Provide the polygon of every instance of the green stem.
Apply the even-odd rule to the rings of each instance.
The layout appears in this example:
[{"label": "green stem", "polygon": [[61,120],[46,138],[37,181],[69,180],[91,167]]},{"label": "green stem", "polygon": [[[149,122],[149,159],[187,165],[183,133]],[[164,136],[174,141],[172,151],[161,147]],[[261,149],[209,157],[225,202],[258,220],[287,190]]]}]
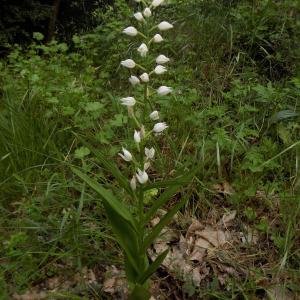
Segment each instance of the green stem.
[{"label": "green stem", "polygon": [[146,72],[147,72],[147,69],[142,66],[138,64],[136,64],[136,66]]},{"label": "green stem", "polygon": [[136,117],[134,113],[131,114],[131,115],[138,129],[139,127],[140,129],[141,125]]},{"label": "green stem", "polygon": [[144,39],[148,39],[148,37],[142,33],[140,32],[137,33],[142,36]]},{"label": "green stem", "polygon": [[152,32],[155,28],[156,30],[157,26],[152,27],[149,31],[150,32]]}]

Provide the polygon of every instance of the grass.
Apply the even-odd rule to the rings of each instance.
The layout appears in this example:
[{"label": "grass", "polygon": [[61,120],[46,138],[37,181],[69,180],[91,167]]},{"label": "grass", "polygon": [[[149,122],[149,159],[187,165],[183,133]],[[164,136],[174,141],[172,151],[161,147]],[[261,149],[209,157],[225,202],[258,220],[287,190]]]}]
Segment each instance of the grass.
[{"label": "grass", "polygon": [[[247,225],[259,232],[259,244],[239,247],[238,260],[231,259],[227,264],[248,270],[245,275],[238,277],[230,276],[222,286],[213,271],[198,289],[180,279],[167,281],[164,286],[182,286],[181,297],[185,297],[184,286],[196,297],[207,299],[262,299],[271,287],[279,284],[295,295],[299,292],[298,282],[300,277],[299,228],[300,205],[299,142],[299,92],[300,88],[299,65],[299,11],[295,1],[290,0],[283,3],[239,1],[222,1],[177,1],[164,10],[165,17],[176,23],[176,30],[163,47],[163,53],[173,58],[172,69],[165,81],[176,88],[173,98],[157,99],[162,113],[171,127],[165,139],[158,140],[164,155],[155,163],[153,176],[172,174],[178,168],[199,165],[196,182],[185,191],[191,199],[182,214],[186,224],[192,218],[197,218],[203,222],[212,223],[211,214],[221,215],[226,211],[236,210],[235,230],[242,232]],[[116,101],[127,84],[127,75],[118,68],[121,53],[127,51],[127,42],[118,32],[127,25],[128,7],[121,1],[114,9],[125,18],[114,17],[113,10],[107,12],[106,25],[86,35],[74,37],[72,47],[56,42],[46,45],[36,40],[26,51],[16,47],[0,65],[0,186],[1,196],[0,243],[0,299],[9,299],[14,292],[20,293],[31,287],[65,272],[69,274],[81,273],[84,266],[104,272],[107,265],[120,265],[120,250],[114,240],[100,200],[72,174],[68,164],[76,165],[91,173],[115,191],[116,183],[114,179],[92,153],[86,152],[75,133],[106,153],[108,160],[119,164],[116,157],[121,142],[126,145],[131,143],[131,133],[125,128],[129,121]],[[102,285],[90,287],[84,283],[80,290],[73,289],[64,299],[103,299]],[[120,169],[126,174],[126,168],[121,165]],[[187,224],[180,229],[186,232]],[[161,281],[158,273],[156,280]]]}]

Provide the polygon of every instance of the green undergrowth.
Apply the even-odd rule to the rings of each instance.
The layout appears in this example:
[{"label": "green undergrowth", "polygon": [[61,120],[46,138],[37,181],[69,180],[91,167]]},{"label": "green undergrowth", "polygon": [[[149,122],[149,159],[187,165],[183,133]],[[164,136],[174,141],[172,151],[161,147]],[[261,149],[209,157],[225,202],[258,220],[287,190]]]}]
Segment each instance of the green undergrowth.
[{"label": "green undergrowth", "polygon": [[[300,195],[300,77],[299,66],[300,14],[297,1],[190,1],[173,1],[163,12],[175,25],[175,29],[163,46],[162,52],[172,59],[172,71],[165,75],[164,82],[172,81],[174,95],[156,99],[163,117],[170,127],[166,136],[159,141],[166,155],[155,162],[153,176],[166,177],[182,167],[189,168],[198,164],[197,181],[190,187],[191,199],[185,210],[192,216],[201,220],[213,207],[237,210],[240,219],[268,236],[269,246],[275,255],[271,282],[280,273],[287,273],[284,284],[292,291],[297,292],[300,266],[299,237]],[[126,175],[126,167],[121,165],[116,155],[120,146],[132,144],[132,137],[126,125],[130,120],[118,102],[130,73],[120,72],[119,62],[134,52],[136,46],[120,33],[125,26],[129,26],[130,11],[125,1],[118,1],[103,17],[106,24],[85,35],[74,36],[71,46],[54,41],[45,45],[41,34],[35,33],[32,45],[25,50],[15,45],[6,59],[0,61],[0,212],[0,299],[8,299],[11,293],[24,291],[29,287],[61,272],[61,264],[70,271],[98,265],[119,264],[119,250],[113,238],[100,200],[71,173],[69,165],[75,165],[92,174],[101,183],[116,191],[114,178],[99,163],[89,149],[78,140],[78,135],[107,155],[107,160],[118,164]],[[213,283],[200,292],[208,299],[248,299],[262,288],[256,283],[260,275],[258,271],[241,283],[227,283],[232,287],[231,292],[225,289],[216,290]],[[229,183],[234,192],[226,194],[221,201],[216,201],[217,192],[213,186]]]}]

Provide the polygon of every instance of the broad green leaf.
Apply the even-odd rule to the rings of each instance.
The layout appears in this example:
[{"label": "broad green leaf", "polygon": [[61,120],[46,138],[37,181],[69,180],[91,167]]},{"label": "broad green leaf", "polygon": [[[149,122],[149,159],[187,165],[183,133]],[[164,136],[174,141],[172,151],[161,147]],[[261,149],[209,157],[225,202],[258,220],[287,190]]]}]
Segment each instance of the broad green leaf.
[{"label": "broad green leaf", "polygon": [[75,158],[82,159],[86,156],[88,156],[90,154],[90,150],[86,147],[81,147],[76,149],[74,154]]},{"label": "broad green leaf", "polygon": [[144,284],[144,283],[147,279],[151,277],[151,276],[159,267],[164,260],[167,255],[169,251],[169,249],[168,249],[159,254],[158,256],[154,261],[148,268],[146,272],[140,277],[138,281],[140,284]]},{"label": "broad green leaf", "polygon": [[169,211],[165,214],[161,220],[155,227],[151,229],[151,231],[146,238],[144,242],[143,249],[146,250],[158,236],[163,228],[165,227],[172,218],[183,206],[187,201],[188,198],[186,197],[179,202]]},{"label": "broad green leaf", "polygon": [[150,299],[151,295],[148,290],[149,289],[141,285],[137,284],[132,292],[129,297],[128,300],[146,300]]},{"label": "broad green leaf", "polygon": [[87,112],[92,112],[102,109],[104,105],[102,103],[98,102],[89,102],[85,104],[84,109]]}]

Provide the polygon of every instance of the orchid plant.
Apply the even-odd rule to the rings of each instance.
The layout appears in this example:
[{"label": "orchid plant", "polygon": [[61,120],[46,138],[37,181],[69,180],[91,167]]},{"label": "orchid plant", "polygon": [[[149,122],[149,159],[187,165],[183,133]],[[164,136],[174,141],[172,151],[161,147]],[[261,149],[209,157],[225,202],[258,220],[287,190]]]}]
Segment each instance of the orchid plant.
[{"label": "orchid plant", "polygon": [[[107,189],[76,168],[72,170],[95,190],[101,197],[116,238],[124,253],[125,260],[124,264],[130,290],[130,299],[150,299],[149,279],[161,264],[168,253],[168,249],[158,255],[154,261],[150,262],[147,253],[148,249],[166,225],[185,203],[187,199],[184,197],[169,210],[154,227],[150,228],[149,224],[159,209],[185,184],[189,183],[193,176],[193,172],[170,180],[157,181],[151,184],[150,174],[151,164],[159,150],[157,138],[165,133],[168,127],[167,123],[161,120],[160,112],[155,109],[155,104],[151,98],[155,94],[159,96],[167,96],[173,92],[172,88],[164,85],[155,87],[155,77],[160,80],[162,74],[167,72],[166,65],[171,61],[166,55],[159,53],[149,58],[153,45],[164,42],[164,38],[161,34],[173,28],[172,24],[166,21],[155,23],[153,16],[164,0],[153,0],[151,4],[146,0],[136,0],[142,10],[132,14],[138,25],[126,27],[123,31],[125,35],[139,39],[140,45],[137,49],[137,54],[143,62],[139,63],[130,58],[121,61],[121,66],[130,70],[129,82],[131,92],[136,95],[127,95],[120,99],[120,104],[126,106],[133,125],[132,132],[134,148],[129,150],[124,147],[118,155],[130,166],[131,176],[127,178],[110,162],[105,159],[105,155],[94,149],[89,145],[90,149],[95,153],[105,167],[111,171],[121,188],[126,191],[131,200],[129,204],[119,200]],[[159,190],[157,198],[153,200],[152,205],[145,202],[145,193],[154,188]]]}]

